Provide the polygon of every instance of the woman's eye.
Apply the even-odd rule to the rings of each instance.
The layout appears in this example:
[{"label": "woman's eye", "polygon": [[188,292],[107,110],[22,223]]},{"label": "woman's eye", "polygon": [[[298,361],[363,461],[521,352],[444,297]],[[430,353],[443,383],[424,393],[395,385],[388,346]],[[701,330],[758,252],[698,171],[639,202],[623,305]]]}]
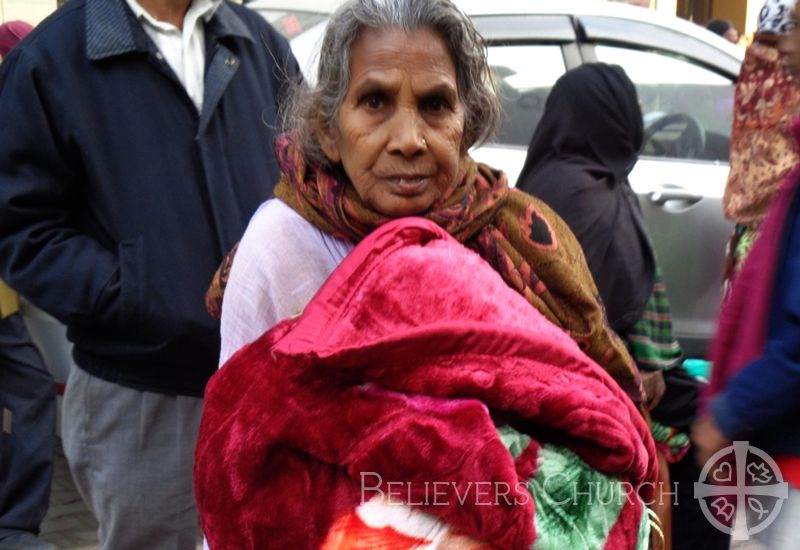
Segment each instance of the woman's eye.
[{"label": "woman's eye", "polygon": [[421,103],[421,108],[426,111],[436,113],[441,112],[449,108],[449,104],[445,98],[440,96],[432,96],[434,97],[425,98]]},{"label": "woman's eye", "polygon": [[379,109],[383,106],[385,102],[385,98],[383,94],[375,93],[365,95],[360,102],[368,108],[373,109]]}]

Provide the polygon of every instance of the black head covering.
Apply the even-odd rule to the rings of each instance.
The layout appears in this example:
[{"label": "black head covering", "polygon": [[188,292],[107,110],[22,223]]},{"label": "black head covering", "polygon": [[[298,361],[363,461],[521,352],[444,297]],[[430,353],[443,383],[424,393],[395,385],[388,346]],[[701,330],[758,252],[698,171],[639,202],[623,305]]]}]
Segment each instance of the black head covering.
[{"label": "black head covering", "polygon": [[730,29],[734,27],[732,23],[726,20],[721,19],[717,19],[710,22],[706,27],[706,29],[720,36],[724,36],[725,33]]},{"label": "black head covering", "polygon": [[636,196],[629,186],[627,177],[635,164],[643,141],[643,121],[635,87],[620,66],[602,64],[585,64],[564,74],[555,84],[548,97],[543,116],[530,143],[525,163],[516,187],[544,200],[566,221],[583,247],[587,262],[596,282],[612,328],[622,335],[640,318],[654,285],[655,260]]}]

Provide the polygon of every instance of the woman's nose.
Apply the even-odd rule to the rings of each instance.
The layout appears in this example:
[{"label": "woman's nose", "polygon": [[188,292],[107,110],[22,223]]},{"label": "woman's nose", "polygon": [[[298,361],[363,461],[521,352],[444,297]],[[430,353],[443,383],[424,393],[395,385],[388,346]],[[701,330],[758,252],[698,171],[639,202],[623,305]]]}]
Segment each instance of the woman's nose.
[{"label": "woman's nose", "polygon": [[390,153],[400,154],[406,157],[412,157],[420,153],[428,146],[424,136],[424,125],[418,114],[410,109],[399,109],[394,115],[390,129],[388,148]]}]

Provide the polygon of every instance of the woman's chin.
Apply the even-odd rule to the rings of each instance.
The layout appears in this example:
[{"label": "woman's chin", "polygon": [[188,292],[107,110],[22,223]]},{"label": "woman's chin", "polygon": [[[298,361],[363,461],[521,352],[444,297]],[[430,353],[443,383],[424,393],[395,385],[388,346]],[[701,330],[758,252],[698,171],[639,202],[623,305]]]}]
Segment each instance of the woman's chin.
[{"label": "woman's chin", "polygon": [[374,209],[384,215],[391,218],[396,218],[418,216],[424,215],[430,208],[434,201],[432,198],[421,196],[410,197],[402,196],[394,196],[390,199],[373,206]]}]

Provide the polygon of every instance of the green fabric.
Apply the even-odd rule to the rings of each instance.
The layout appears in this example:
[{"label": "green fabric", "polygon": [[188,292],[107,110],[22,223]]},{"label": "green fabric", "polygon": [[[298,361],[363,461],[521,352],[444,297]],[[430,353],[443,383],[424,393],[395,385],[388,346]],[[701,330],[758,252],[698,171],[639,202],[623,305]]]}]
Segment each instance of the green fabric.
[{"label": "green fabric", "polygon": [[626,336],[630,352],[640,369],[651,370],[672,368],[681,362],[682,351],[673,333],[671,309],[662,275],[660,268],[656,266],[654,288],[645,308],[643,315]]},{"label": "green fabric", "polygon": [[625,499],[621,484],[610,478],[590,469],[573,453],[565,448],[545,444],[540,450],[537,473],[528,486],[534,497],[536,508],[535,518],[537,534],[534,550],[591,550],[602,549],[610,531],[618,517]]},{"label": "green fabric", "polygon": [[736,273],[740,270],[750,252],[758,234],[759,230],[744,226],[737,226],[737,230],[740,230],[740,235],[735,247],[734,253],[733,253]]},{"label": "green fabric", "polygon": [[651,525],[648,518],[648,514],[646,510],[643,510],[642,519],[640,523],[637,542],[637,550],[648,550],[650,547],[650,543]]},{"label": "green fabric", "polygon": [[[536,474],[526,485],[535,502],[535,520],[537,535],[533,550],[595,550],[604,548],[610,531],[616,522],[627,498],[624,485],[614,478],[602,474],[589,467],[575,453],[564,447],[546,444],[539,449]],[[517,431],[509,426],[497,427],[502,443],[516,459],[530,443],[530,437]],[[637,545],[637,550],[648,550],[650,529],[646,511],[642,502],[642,514]]]},{"label": "green fabric", "polygon": [[[682,359],[682,351],[678,342],[673,333],[671,309],[661,271],[657,264],[655,271],[655,281],[652,293],[646,305],[643,315],[626,337],[629,350],[639,368],[646,371],[667,370],[680,364]],[[651,419],[650,429],[658,448],[664,455],[668,462],[675,463],[682,459],[688,451],[690,441],[687,434],[659,423]]]},{"label": "green fabric", "polygon": [[680,431],[675,428],[666,426],[651,418],[650,423],[650,431],[656,444],[657,449],[661,451],[668,463],[676,463],[683,459],[688,451],[690,444],[690,439],[688,434]]},{"label": "green fabric", "polygon": [[520,432],[509,426],[502,426],[497,428],[498,434],[502,442],[515,460],[525,450],[530,442],[531,438],[527,435]]}]

